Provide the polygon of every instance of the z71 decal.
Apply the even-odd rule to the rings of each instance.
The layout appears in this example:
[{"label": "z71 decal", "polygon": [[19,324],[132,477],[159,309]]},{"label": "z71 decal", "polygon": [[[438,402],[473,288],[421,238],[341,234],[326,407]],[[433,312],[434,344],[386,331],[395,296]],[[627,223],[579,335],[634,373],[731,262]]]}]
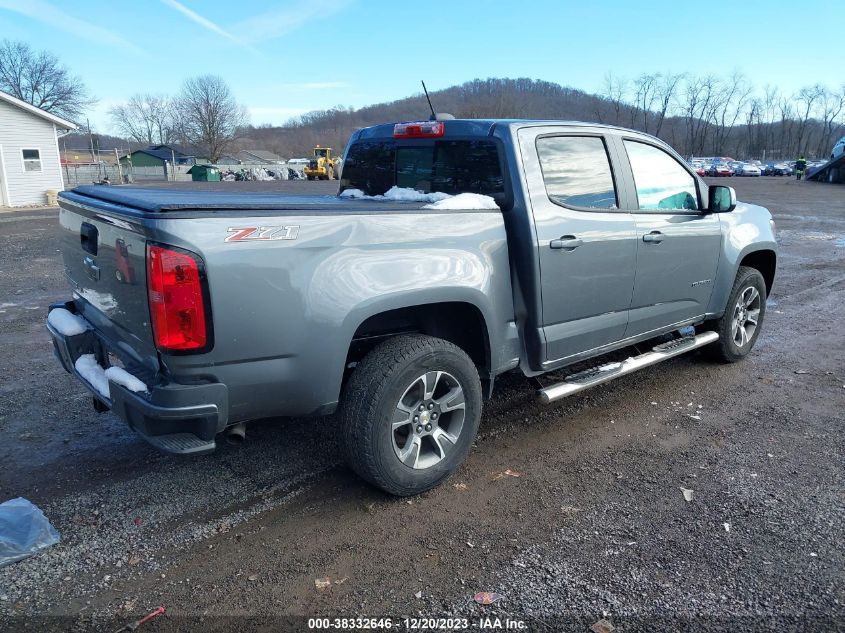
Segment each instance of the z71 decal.
[{"label": "z71 decal", "polygon": [[297,238],[299,230],[299,225],[288,225],[286,226],[248,227],[240,228],[228,228],[229,236],[225,238],[224,242],[264,241],[277,240],[293,240]]}]

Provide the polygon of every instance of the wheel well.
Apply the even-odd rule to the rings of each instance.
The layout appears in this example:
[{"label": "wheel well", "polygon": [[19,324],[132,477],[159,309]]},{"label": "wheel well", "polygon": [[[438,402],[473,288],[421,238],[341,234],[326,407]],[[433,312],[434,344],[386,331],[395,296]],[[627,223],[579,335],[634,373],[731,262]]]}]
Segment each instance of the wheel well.
[{"label": "wheel well", "polygon": [[745,266],[757,269],[763,276],[766,284],[767,296],[770,295],[774,279],[776,268],[776,254],[770,250],[763,250],[750,253],[745,256],[740,263],[740,266]]},{"label": "wheel well", "polygon": [[477,308],[471,304],[459,302],[445,302],[407,307],[388,311],[369,317],[357,328],[349,348],[346,364],[347,368],[360,360],[375,346],[386,339],[400,334],[419,333],[441,338],[451,342],[463,349],[480,369],[490,368],[490,357],[488,335],[483,316]]}]

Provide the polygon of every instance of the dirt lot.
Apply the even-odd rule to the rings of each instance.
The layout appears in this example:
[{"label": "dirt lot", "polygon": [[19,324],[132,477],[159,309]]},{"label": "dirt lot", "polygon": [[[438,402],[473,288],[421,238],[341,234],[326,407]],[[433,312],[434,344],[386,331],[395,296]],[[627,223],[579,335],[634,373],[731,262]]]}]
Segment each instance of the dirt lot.
[{"label": "dirt lot", "polygon": [[[486,409],[477,443],[466,465],[445,486],[412,500],[392,499],[362,483],[339,462],[333,420],[267,420],[251,425],[245,445],[195,459],[166,456],[149,447],[111,414],[95,414],[89,396],[55,361],[43,324],[47,303],[69,297],[55,243],[56,215],[49,211],[0,214],[0,464],[0,500],[23,496],[40,505],[62,536],[61,543],[35,557],[0,570],[0,630],[112,630],[162,604],[169,614],[141,630],[306,630],[305,616],[461,616],[475,629],[481,616],[518,619],[534,630],[584,630],[604,616],[620,630],[841,630],[845,625],[845,489],[843,413],[845,401],[845,187],[772,178],[730,180],[741,199],[769,206],[776,219],[781,250],[778,274],[763,333],[751,358],[732,366],[712,365],[697,356],[681,357],[545,409],[535,403],[532,390],[519,376],[505,376]],[[327,192],[332,183],[221,183]],[[496,592],[505,597],[488,607],[471,600],[478,591]],[[692,502],[685,502],[680,487],[695,490]],[[320,591],[314,581],[326,577],[332,585]]]}]

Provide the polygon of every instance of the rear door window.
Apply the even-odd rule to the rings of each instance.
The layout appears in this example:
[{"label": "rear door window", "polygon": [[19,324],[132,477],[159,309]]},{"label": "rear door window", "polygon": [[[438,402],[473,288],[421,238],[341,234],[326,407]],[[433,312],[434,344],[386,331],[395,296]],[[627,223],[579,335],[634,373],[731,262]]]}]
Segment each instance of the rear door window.
[{"label": "rear door window", "polygon": [[592,210],[617,209],[617,197],[607,151],[603,139],[599,137],[577,136],[554,136],[537,138],[537,150],[547,194],[551,201],[564,206]]}]

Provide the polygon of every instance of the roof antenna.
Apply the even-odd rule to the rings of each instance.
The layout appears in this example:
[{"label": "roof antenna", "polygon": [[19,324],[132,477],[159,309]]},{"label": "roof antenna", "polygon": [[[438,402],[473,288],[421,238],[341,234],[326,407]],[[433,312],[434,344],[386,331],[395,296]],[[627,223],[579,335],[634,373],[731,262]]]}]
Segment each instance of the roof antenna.
[{"label": "roof antenna", "polygon": [[424,80],[421,80],[422,86],[427,100],[431,111],[431,115],[429,119],[431,121],[437,121],[437,116],[434,109],[427,90]]}]

